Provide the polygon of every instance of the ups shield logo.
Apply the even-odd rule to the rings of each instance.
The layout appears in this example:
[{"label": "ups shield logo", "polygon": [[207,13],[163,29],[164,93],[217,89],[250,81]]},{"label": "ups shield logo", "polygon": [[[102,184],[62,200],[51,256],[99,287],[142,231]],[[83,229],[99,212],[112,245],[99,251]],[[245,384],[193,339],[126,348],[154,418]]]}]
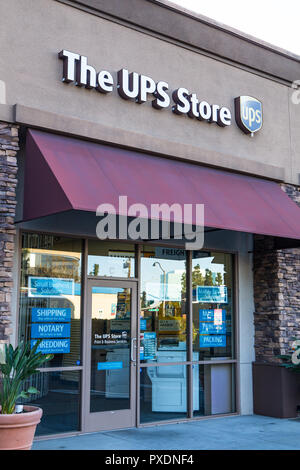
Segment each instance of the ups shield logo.
[{"label": "ups shield logo", "polygon": [[244,133],[253,135],[255,132],[259,131],[262,127],[262,122],[263,118],[262,113],[262,103],[255,98],[248,96],[241,96],[235,99],[235,116],[237,124]]}]

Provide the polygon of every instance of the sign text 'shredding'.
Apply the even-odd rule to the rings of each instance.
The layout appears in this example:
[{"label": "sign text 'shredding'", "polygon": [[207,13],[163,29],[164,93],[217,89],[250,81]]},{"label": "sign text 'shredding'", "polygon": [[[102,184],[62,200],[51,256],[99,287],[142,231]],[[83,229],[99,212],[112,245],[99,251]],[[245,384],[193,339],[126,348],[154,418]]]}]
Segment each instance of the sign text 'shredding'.
[{"label": "sign text 'shredding'", "polygon": [[[158,110],[169,108],[171,104],[171,98],[168,93],[169,87],[168,83],[164,81],[155,82],[152,78],[135,72],[130,72],[126,69],[121,69],[117,75],[117,83],[110,72],[105,70],[97,72],[95,68],[88,64],[87,57],[63,49],[59,54],[59,58],[63,60],[63,82],[68,83],[74,82],[78,87],[84,87],[88,89],[94,89],[104,94],[111,93],[116,87],[120,97],[126,100],[132,100],[139,104],[145,103],[148,99],[152,97],[152,106]],[[231,125],[232,117],[230,109],[224,106],[220,106],[216,104],[209,104],[207,101],[199,100],[196,93],[191,93],[185,88],[181,87],[172,92],[172,112],[179,115],[187,115],[192,118],[211,123],[215,123],[221,127],[226,127]]]}]

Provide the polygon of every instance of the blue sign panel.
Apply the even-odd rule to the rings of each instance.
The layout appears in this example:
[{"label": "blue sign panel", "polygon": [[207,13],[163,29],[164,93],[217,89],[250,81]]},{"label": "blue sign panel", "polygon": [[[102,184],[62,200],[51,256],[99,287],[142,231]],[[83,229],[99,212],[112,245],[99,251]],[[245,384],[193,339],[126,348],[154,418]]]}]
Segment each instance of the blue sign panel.
[{"label": "blue sign panel", "polygon": [[99,362],[97,365],[97,370],[109,370],[122,369],[123,367],[123,362]]},{"label": "blue sign panel", "polygon": [[225,322],[220,325],[216,325],[212,322],[203,322],[201,323],[200,324],[200,329],[199,333],[202,334],[214,335],[215,334],[226,334],[226,324]]},{"label": "blue sign panel", "polygon": [[71,319],[71,308],[32,308],[31,311],[31,316],[32,322],[69,322]]},{"label": "blue sign panel", "polygon": [[31,297],[53,297],[51,298],[60,297],[66,295],[74,295],[74,280],[72,279],[59,278],[41,277],[35,277],[29,276],[28,281],[29,282],[28,289],[28,296]]},{"label": "blue sign panel", "polygon": [[206,303],[227,303],[227,287],[225,286],[197,286],[196,289],[196,300],[197,302]]},{"label": "blue sign panel", "polygon": [[[214,314],[214,309],[200,309],[199,312],[199,318],[200,322],[214,322],[214,318],[215,312]],[[223,309],[222,312],[222,322],[225,322],[226,318],[226,310]]]},{"label": "blue sign panel", "polygon": [[113,303],[111,305],[111,314],[114,315],[116,314],[117,308],[117,304]]},{"label": "blue sign panel", "polygon": [[[39,345],[36,352],[40,352],[44,354],[57,354],[70,353],[70,339],[43,339],[41,343]],[[31,340],[31,349],[36,344],[37,340]]]},{"label": "blue sign panel", "polygon": [[31,325],[31,338],[70,338],[70,324],[66,323],[55,323],[51,324],[47,323],[35,323]]},{"label": "blue sign panel", "polygon": [[200,347],[226,347],[226,335],[201,335],[200,338]]},{"label": "blue sign panel", "polygon": [[199,309],[199,331],[200,347],[226,347],[226,310],[222,309]]},{"label": "blue sign panel", "polygon": [[141,334],[141,341],[140,356],[140,360],[147,360],[147,359],[151,360],[155,358],[156,354],[156,333],[154,332],[146,332]]},{"label": "blue sign panel", "polygon": [[144,335],[144,339],[156,339],[156,332],[145,332]]},{"label": "blue sign panel", "polygon": [[142,318],[141,320],[140,318],[140,330],[146,330],[147,328],[146,319]]}]

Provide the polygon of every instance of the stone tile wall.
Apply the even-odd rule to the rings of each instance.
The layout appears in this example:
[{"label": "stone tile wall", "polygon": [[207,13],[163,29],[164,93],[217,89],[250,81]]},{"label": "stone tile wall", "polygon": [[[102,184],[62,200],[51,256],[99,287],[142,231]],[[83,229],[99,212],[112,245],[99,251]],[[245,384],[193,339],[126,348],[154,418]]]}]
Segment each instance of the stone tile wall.
[{"label": "stone tile wall", "polygon": [[10,325],[11,321],[11,299],[13,284],[12,276],[13,258],[15,247],[15,229],[14,222],[16,203],[17,167],[17,161],[16,156],[19,149],[18,126],[0,121],[0,343],[8,342],[11,331]]},{"label": "stone tile wall", "polygon": [[[300,248],[292,249],[274,250],[274,237],[270,237],[255,235],[254,240],[254,293],[255,311],[254,315],[255,331],[255,349],[257,362],[275,363],[282,362],[275,356],[290,352],[292,338],[300,336]],[[300,187],[282,184],[281,188],[300,206]]]}]

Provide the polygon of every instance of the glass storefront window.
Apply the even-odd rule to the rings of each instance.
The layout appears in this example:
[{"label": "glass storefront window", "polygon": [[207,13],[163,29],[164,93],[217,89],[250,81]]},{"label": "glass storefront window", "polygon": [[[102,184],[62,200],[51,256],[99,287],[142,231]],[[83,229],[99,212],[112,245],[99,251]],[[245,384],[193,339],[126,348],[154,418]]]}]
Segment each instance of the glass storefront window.
[{"label": "glass storefront window", "polygon": [[193,417],[232,413],[236,411],[235,403],[234,384],[234,365],[230,364],[223,364],[205,365],[195,364],[192,366],[193,370],[193,396],[194,406]]},{"label": "glass storefront window", "polygon": [[194,252],[192,263],[192,275],[193,297],[192,301],[193,315],[193,350],[196,355],[196,360],[226,359],[230,359],[234,358],[233,331],[233,260],[232,255],[223,253],[211,252]]},{"label": "glass storefront window", "polygon": [[151,247],[145,246],[142,251],[141,266],[141,316],[140,320],[141,362],[181,362],[186,360],[186,318],[187,314],[186,291],[186,254],[185,250],[160,247]]},{"label": "glass storefront window", "polygon": [[[82,338],[81,286],[82,278],[83,240],[53,235],[22,233],[21,275],[19,309],[19,340],[35,342],[41,338],[40,351],[54,354],[52,361],[45,364],[51,371],[43,370],[32,378],[30,383],[40,392],[24,402],[43,407],[44,416],[36,435],[80,431],[80,381],[88,383],[90,400],[89,413],[95,414],[109,411],[113,413],[131,412],[132,393],[136,393],[136,375],[132,373],[130,363],[136,356],[136,281],[135,248],[133,244],[95,240],[88,240],[86,290],[90,289],[90,299],[85,304],[91,319],[89,323],[91,356],[85,365],[81,361],[81,341],[87,342],[87,338]],[[188,310],[187,291],[187,254],[184,249],[144,245],[140,251],[140,332],[140,420],[141,424],[188,418],[189,387],[193,386],[193,417],[235,413],[235,364],[221,362],[235,359],[234,328],[234,255],[212,251],[193,251],[192,256],[192,312]],[[187,335],[188,319],[192,320],[191,337]],[[187,343],[192,345],[192,358],[187,357]],[[104,281],[96,277],[124,278]]]},{"label": "glass storefront window", "polygon": [[183,419],[187,417],[187,366],[183,364],[177,365],[169,365],[150,367],[142,367],[140,370],[140,417],[141,423],[145,423],[170,420],[175,419]]},{"label": "glass storefront window", "polygon": [[134,245],[124,243],[112,242],[105,242],[98,240],[89,240],[88,245],[88,256],[87,275],[92,276],[119,277],[129,278],[135,276],[135,250]]},{"label": "glass storefront window", "polygon": [[75,366],[81,364],[81,275],[82,241],[58,236],[31,234],[23,233],[22,240],[21,278],[19,309],[19,340],[31,341],[32,345],[39,339],[43,340],[38,349],[44,353],[54,353],[54,358],[44,367],[56,367]]},{"label": "glass storefront window", "polygon": [[90,368],[91,372],[90,393],[90,412],[109,411],[126,409],[130,408],[130,358],[131,336],[131,288],[126,288],[92,287],[92,294],[91,337],[91,361]]},{"label": "glass storefront window", "polygon": [[24,403],[42,408],[43,414],[40,424],[37,426],[36,433],[37,436],[79,431],[80,391],[80,386],[81,372],[75,371],[64,371],[42,372],[34,375],[26,383],[24,387],[32,385],[38,389],[40,392],[27,399],[18,400],[18,403]]},{"label": "glass storefront window", "polygon": [[[183,364],[178,365],[147,367],[141,367],[140,372],[140,409],[141,423],[147,423],[177,419],[183,419],[187,417],[188,397],[187,365]],[[193,416],[195,417],[234,413],[236,410],[234,388],[234,364],[214,364],[210,365],[196,364],[192,364],[192,371],[193,393]]]}]

